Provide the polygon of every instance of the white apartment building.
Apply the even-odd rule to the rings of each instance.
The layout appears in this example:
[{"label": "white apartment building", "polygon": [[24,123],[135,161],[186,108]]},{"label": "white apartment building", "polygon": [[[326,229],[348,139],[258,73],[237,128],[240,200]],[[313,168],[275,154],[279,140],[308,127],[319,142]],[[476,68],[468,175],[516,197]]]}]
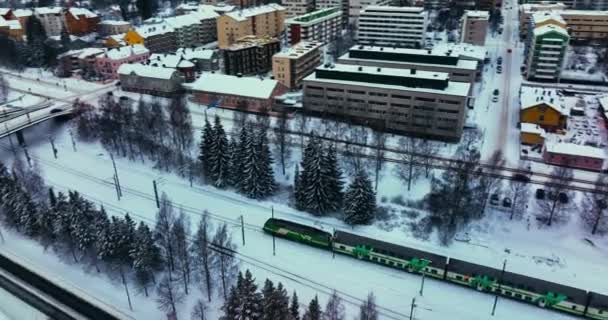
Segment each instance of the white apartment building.
[{"label": "white apartment building", "polygon": [[315,4],[314,0],[284,0],[280,3],[286,10],[286,16],[289,17],[299,16],[315,10]]},{"label": "white apartment building", "polygon": [[342,10],[338,7],[323,9],[308,13],[304,15],[291,18],[285,21],[285,26],[287,31],[289,44],[293,45],[301,41],[314,42],[312,41],[328,43],[336,39],[339,35],[341,30],[342,16]]},{"label": "white apartment building", "polygon": [[369,6],[390,6],[397,1],[391,0],[349,0],[348,17],[350,24],[356,24],[360,14],[362,10],[363,10]]},{"label": "white apartment building", "polygon": [[568,8],[582,10],[608,10],[608,0],[524,0],[524,4],[549,4],[562,3]]},{"label": "white apartment building", "polygon": [[360,12],[356,37],[358,43],[380,46],[412,48],[419,47],[423,41],[427,25],[427,20],[423,8],[419,7],[370,6],[368,6]]},{"label": "white apartment building", "polygon": [[570,38],[566,29],[556,24],[547,24],[535,28],[527,51],[527,79],[533,79],[543,81],[559,81],[561,71],[564,61],[565,52]]},{"label": "white apartment building", "polygon": [[47,37],[60,35],[65,25],[64,20],[63,12],[61,7],[41,7],[35,9],[34,13],[36,17],[40,20],[43,27],[46,33]]}]

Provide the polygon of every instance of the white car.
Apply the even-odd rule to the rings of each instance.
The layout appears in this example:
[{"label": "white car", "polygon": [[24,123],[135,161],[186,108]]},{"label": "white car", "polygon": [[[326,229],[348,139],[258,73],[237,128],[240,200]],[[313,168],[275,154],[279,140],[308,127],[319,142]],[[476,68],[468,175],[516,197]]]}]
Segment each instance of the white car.
[{"label": "white car", "polygon": [[492,98],[492,102],[496,103],[497,101],[498,103],[499,98],[498,100],[498,96],[493,96]]}]

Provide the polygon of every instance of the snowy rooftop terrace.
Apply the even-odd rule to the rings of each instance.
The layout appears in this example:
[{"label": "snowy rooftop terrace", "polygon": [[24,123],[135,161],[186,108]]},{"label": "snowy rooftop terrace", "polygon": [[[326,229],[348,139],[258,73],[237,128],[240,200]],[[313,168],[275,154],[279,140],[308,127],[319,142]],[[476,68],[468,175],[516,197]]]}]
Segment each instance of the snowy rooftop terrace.
[{"label": "snowy rooftop terrace", "polygon": [[191,68],[195,66],[192,62],[178,54],[152,54],[149,59],[149,64],[170,68]]},{"label": "snowy rooftop terrace", "polygon": [[197,91],[212,92],[216,93],[256,98],[261,99],[266,99],[270,98],[278,83],[276,80],[268,79],[261,79],[257,77],[242,77],[213,73],[203,73],[195,82],[182,85],[190,90]]},{"label": "snowy rooftop terrace", "polygon": [[559,13],[554,11],[539,11],[541,12],[537,12],[532,15],[532,20],[535,24],[539,24],[545,22],[549,20],[553,20],[565,25],[566,23],[565,21]]},{"label": "snowy rooftop terrace", "polygon": [[106,52],[106,56],[110,59],[115,60],[122,60],[134,55],[140,55],[145,54],[150,52],[145,46],[138,44],[135,45],[127,46],[111,49]]},{"label": "snowy rooftop terrace", "polygon": [[293,59],[297,59],[305,55],[314,50],[317,50],[324,45],[320,42],[310,42],[302,41],[293,46],[286,49],[285,50],[275,54],[273,57],[277,57]]},{"label": "snowy rooftop terrace", "polygon": [[562,142],[560,143],[546,143],[546,148],[547,152],[558,154],[570,155],[575,156],[581,156],[598,159],[605,159],[605,153],[603,149],[595,147],[570,143],[566,143]]},{"label": "snowy rooftop terrace", "polygon": [[285,8],[277,4],[271,3],[263,6],[253,7],[245,9],[226,13],[226,15],[237,21],[244,21],[251,17],[264,14],[268,14],[277,11],[284,11]]},{"label": "snowy rooftop terrace", "polygon": [[378,11],[386,12],[387,11],[402,12],[419,13],[423,13],[425,8],[421,7],[407,7],[391,6],[387,6],[369,5],[371,6],[367,6],[361,11],[363,12]]}]

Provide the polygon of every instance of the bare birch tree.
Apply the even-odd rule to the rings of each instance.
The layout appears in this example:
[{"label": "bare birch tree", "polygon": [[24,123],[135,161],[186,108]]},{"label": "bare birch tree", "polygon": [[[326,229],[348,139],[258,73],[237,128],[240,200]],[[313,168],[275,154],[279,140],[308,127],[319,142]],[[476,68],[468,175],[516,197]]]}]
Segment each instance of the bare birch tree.
[{"label": "bare birch tree", "polygon": [[571,168],[559,166],[552,171],[552,177],[547,183],[547,198],[539,201],[538,203],[540,210],[537,214],[537,220],[545,224],[550,227],[555,221],[565,222],[567,219],[567,214],[562,210],[565,204],[563,200],[571,198],[570,192],[568,190],[569,186],[574,176]]},{"label": "bare birch tree", "polygon": [[597,179],[594,186],[594,193],[586,193],[582,203],[581,218],[584,227],[591,232],[592,235],[598,234],[602,235],[608,233],[608,218],[606,214],[608,207],[608,180],[605,175],[600,175]]}]

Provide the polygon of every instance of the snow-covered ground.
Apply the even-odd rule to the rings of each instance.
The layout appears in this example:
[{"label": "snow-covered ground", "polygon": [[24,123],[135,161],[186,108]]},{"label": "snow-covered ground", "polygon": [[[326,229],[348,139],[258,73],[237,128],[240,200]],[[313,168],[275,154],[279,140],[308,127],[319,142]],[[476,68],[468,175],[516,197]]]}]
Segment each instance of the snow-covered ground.
[{"label": "snow-covered ground", "polygon": [[[30,306],[26,303],[22,301],[8,292],[1,288],[0,289],[0,320],[45,320],[48,318],[36,309]],[[0,244],[0,248],[3,246]]]},{"label": "snow-covered ground", "polygon": [[608,80],[605,72],[606,66],[598,62],[599,57],[603,55],[606,49],[600,48],[581,46],[569,46],[566,53],[564,67],[561,73],[561,77],[566,83],[568,79],[579,80],[604,82]]}]

